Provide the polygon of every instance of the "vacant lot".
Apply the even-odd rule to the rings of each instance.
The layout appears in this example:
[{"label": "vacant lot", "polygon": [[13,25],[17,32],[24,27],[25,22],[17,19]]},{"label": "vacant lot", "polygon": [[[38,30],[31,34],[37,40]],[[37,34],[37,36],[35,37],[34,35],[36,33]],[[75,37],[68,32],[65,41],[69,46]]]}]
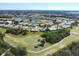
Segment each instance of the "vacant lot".
[{"label": "vacant lot", "polygon": [[0,27],[0,32],[3,32],[3,34],[6,30],[7,29],[1,28]]},{"label": "vacant lot", "polygon": [[[34,47],[35,45],[38,41],[38,39],[42,38],[39,36],[43,34],[43,32],[39,32],[33,33],[34,32],[29,32],[28,34],[24,36],[20,35],[18,35],[6,34],[5,41],[11,45],[14,46],[23,46],[27,47],[28,53],[28,55],[33,55],[31,56],[36,55],[34,56],[39,55],[43,55],[41,56],[51,54],[59,50],[60,49],[64,48],[65,47],[71,43],[75,41],[78,41],[79,39],[79,35],[77,35],[73,34],[65,38],[61,41],[55,44],[51,45],[47,43],[45,45],[43,49],[42,47],[42,51],[40,50],[37,52],[32,52],[34,51]],[[75,28],[71,29],[71,33],[74,32],[79,32],[79,28],[77,27],[73,27]],[[4,33],[5,29],[3,30],[2,28],[0,31],[3,31]]]},{"label": "vacant lot", "polygon": [[[43,32],[39,32],[33,33],[34,32],[29,32],[28,34],[24,36],[20,35],[18,35],[6,34],[5,41],[9,43],[11,45],[15,47],[16,46],[23,46],[27,48],[28,50],[35,51],[35,50],[34,46],[38,43],[38,39],[41,39],[40,35],[44,33]],[[47,42],[43,48],[39,48],[37,49],[42,49],[47,47],[51,45],[48,43]]]}]

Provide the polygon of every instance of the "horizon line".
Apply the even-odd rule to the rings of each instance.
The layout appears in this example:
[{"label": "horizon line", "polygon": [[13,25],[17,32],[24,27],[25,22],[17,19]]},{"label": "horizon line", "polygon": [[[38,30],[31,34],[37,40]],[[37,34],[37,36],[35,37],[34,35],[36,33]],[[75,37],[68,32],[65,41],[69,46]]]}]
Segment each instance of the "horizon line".
[{"label": "horizon line", "polygon": [[[45,11],[79,11],[79,10],[44,10]],[[8,10],[15,10],[13,9],[5,9]],[[18,10],[23,10],[21,9],[15,9]],[[31,11],[31,10],[26,9],[26,10]],[[33,8],[32,12],[34,10]],[[37,10],[40,11],[41,11],[41,10]],[[4,8],[3,10],[5,10]],[[43,10],[42,10],[42,11],[43,11]]]}]

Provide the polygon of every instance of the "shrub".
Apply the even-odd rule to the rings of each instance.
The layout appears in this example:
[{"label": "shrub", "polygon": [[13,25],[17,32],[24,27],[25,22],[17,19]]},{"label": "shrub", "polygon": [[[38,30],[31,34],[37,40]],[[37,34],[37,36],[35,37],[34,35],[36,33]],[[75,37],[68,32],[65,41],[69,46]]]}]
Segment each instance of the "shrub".
[{"label": "shrub", "polygon": [[18,47],[20,46],[13,48],[12,47],[11,52],[16,56],[23,56],[27,55],[27,52],[25,47]]}]

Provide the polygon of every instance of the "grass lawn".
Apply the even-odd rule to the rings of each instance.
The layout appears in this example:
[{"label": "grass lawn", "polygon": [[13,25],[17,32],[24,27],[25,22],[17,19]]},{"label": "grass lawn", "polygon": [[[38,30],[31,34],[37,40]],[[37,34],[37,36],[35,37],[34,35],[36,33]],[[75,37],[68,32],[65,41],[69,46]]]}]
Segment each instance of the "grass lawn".
[{"label": "grass lawn", "polygon": [[[61,41],[57,43],[50,46],[48,46],[52,48],[50,48],[45,51],[38,53],[33,53],[29,52],[29,56],[30,55],[36,56],[34,55],[42,56],[46,56],[46,55],[54,53],[59,50],[65,47],[73,42],[78,41],[79,39],[79,35],[78,35],[72,34],[74,35],[71,35],[65,38]],[[77,27],[73,27],[75,28],[71,29],[71,32],[79,32],[79,29]]]},{"label": "grass lawn", "polygon": [[[33,56],[38,56],[36,55],[41,56],[43,56],[54,53],[59,50],[65,47],[71,43],[75,41],[78,41],[79,39],[79,35],[75,35],[75,34],[69,36],[65,38],[61,41],[55,44],[51,45],[47,43],[46,43],[44,48],[42,50],[46,49],[48,50],[44,50],[46,51],[38,52],[39,53],[32,52],[33,49],[35,44],[36,44],[38,39],[42,37],[39,36],[44,33],[43,32],[39,32],[33,33],[31,32],[26,35],[25,36],[19,35],[6,34],[7,37],[6,37],[5,41],[12,45],[13,46],[23,46],[27,47],[28,53],[28,55]],[[75,28],[71,29],[71,33],[74,32],[79,32],[79,31],[78,27],[73,27]],[[49,48],[49,47],[50,47],[51,48]],[[47,48],[48,48],[48,49],[47,49]]]},{"label": "grass lawn", "polygon": [[0,18],[0,20],[13,20],[15,18]]},{"label": "grass lawn", "polygon": [[41,20],[41,23],[46,23],[53,22],[51,20]]},{"label": "grass lawn", "polygon": [[3,34],[6,30],[7,29],[1,28],[0,27],[0,32],[3,32]]},{"label": "grass lawn", "polygon": [[79,32],[79,26],[77,27],[73,27],[73,29],[71,29],[71,32]]},{"label": "grass lawn", "polygon": [[[22,46],[27,47],[27,50],[33,51],[34,49],[34,47],[38,41],[38,39],[41,39],[40,35],[44,33],[43,32],[39,32],[33,33],[34,32],[29,32],[28,34],[24,36],[20,35],[18,35],[6,34],[6,36],[5,41],[12,45],[13,46]],[[49,44],[47,42],[43,48],[45,48],[51,45]]]},{"label": "grass lawn", "polygon": [[[63,39],[63,41],[58,43],[56,45],[52,45],[54,46],[43,54],[46,55],[54,53],[59,50],[65,47],[73,42],[78,41],[79,41],[79,35],[72,34],[74,35],[71,35]],[[79,28],[77,27],[73,27],[75,28],[71,29],[71,33],[74,32],[79,32]]]}]

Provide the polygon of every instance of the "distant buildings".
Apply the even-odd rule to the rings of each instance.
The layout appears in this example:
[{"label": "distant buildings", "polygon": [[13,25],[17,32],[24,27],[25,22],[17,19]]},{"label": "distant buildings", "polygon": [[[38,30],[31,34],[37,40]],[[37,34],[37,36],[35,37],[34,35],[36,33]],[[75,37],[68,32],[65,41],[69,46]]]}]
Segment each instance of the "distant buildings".
[{"label": "distant buildings", "polygon": [[[0,27],[11,28],[12,28],[16,29],[20,27],[21,28],[24,30],[31,31],[46,31],[47,27],[51,32],[51,30],[56,30],[57,29],[57,25],[52,22],[54,21],[49,22],[51,23],[46,23],[42,24],[44,23],[39,24],[37,23],[33,24],[28,22],[29,21],[22,20],[24,21],[18,20],[16,20],[12,21],[14,20],[0,20]],[[61,22],[58,24],[58,29],[67,28],[71,26],[71,24],[75,22],[75,20],[71,20],[66,18],[63,19],[65,20],[61,20],[64,18],[59,17],[61,18],[58,17],[57,20],[57,22]],[[18,24],[16,25],[15,26],[14,21],[16,21],[18,21]],[[37,16],[38,16],[38,15],[37,14]],[[47,26],[47,25],[48,25],[49,26]]]}]

